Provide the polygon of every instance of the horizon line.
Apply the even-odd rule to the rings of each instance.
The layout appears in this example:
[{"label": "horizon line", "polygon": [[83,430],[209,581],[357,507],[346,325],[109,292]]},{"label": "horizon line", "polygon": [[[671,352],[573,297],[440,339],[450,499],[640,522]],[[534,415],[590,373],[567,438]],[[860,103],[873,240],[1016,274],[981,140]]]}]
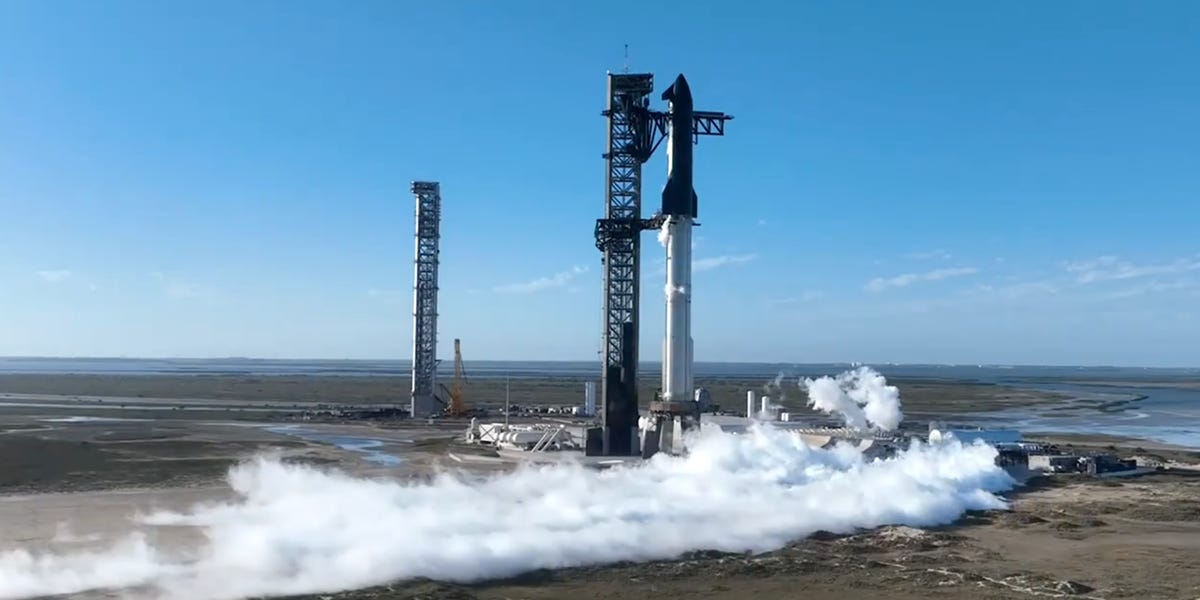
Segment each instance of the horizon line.
[{"label": "horizon line", "polygon": [[[760,365],[787,365],[796,366],[819,365],[844,365],[849,367],[879,365],[898,367],[916,367],[1017,368],[1021,367],[1048,368],[1126,369],[1199,370],[1198,366],[1158,366],[1103,364],[958,362],[954,363],[875,361],[833,361],[819,362],[696,360],[695,364]],[[111,361],[121,360],[132,361],[142,360],[151,361],[251,361],[311,362],[411,362],[412,358],[375,358],[259,357],[237,356],[200,357],[178,356],[88,356],[0,355],[0,360],[88,360]],[[464,363],[480,363],[484,362],[505,363],[580,363],[599,362],[598,360],[530,359],[485,359],[464,359]],[[639,365],[661,365],[662,360],[654,361],[639,361]],[[438,360],[452,362],[452,358]]]}]

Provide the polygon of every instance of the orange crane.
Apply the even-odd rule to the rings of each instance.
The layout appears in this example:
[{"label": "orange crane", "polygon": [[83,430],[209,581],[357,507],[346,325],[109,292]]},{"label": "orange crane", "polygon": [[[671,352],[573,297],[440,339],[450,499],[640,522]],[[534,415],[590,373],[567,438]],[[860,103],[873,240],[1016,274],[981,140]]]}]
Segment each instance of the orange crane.
[{"label": "orange crane", "polygon": [[466,380],[461,351],[460,339],[454,339],[454,377],[450,393],[450,403],[447,409],[447,415],[451,417],[465,417],[469,412],[469,408],[466,403],[465,396],[465,386]]}]

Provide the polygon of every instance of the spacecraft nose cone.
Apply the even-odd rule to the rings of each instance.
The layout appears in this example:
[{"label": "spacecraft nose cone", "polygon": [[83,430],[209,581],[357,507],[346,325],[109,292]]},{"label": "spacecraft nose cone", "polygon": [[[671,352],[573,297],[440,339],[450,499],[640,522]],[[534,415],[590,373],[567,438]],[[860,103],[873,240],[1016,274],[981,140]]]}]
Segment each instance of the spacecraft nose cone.
[{"label": "spacecraft nose cone", "polygon": [[692,96],[689,85],[684,75],[680,73],[669,88],[663,92],[662,99],[678,104],[683,103],[691,104]]}]

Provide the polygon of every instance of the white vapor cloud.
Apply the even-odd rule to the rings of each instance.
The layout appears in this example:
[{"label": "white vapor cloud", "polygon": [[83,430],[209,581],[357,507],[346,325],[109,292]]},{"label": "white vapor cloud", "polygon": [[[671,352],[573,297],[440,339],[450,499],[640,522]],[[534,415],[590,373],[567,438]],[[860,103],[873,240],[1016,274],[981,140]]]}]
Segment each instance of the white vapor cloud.
[{"label": "white vapor cloud", "polygon": [[532,293],[565,286],[578,276],[588,271],[587,267],[577,265],[568,270],[560,272],[548,277],[542,277],[531,281],[497,286],[492,289],[498,293]]},{"label": "white vapor cloud", "polygon": [[[359,479],[340,473],[260,458],[232,469],[228,479],[236,500],[198,505],[186,511],[148,514],[134,524],[139,532],[101,546],[59,553],[36,553],[23,549],[0,551],[0,599],[135,588],[164,600],[232,600],[253,597],[334,592],[418,577],[464,582],[513,576],[531,570],[635,560],[670,559],[690,550],[769,551],[819,530],[845,533],[890,524],[924,527],[950,523],[967,511],[1006,507],[997,495],[1015,483],[995,462],[996,450],[982,444],[964,445],[954,440],[928,445],[917,442],[888,459],[869,460],[850,445],[814,450],[787,432],[757,427],[739,436],[705,428],[690,439],[688,457],[658,455],[642,464],[599,471],[572,464],[521,467],[513,473],[474,477],[442,473],[430,482],[408,483]],[[146,531],[158,527],[199,529],[185,546],[156,546]]]},{"label": "white vapor cloud", "polygon": [[902,419],[900,396],[897,388],[888,384],[882,375],[868,367],[861,367],[839,374],[836,378],[827,376],[814,379],[804,378],[798,383],[809,395],[808,405],[827,414],[837,414],[843,418],[847,426],[859,430],[875,429],[890,431],[898,427]]},{"label": "white vapor cloud", "polygon": [[743,255],[727,255],[698,259],[693,260],[692,267],[693,272],[700,272],[714,269],[729,265],[743,264],[755,260],[758,256],[755,254],[745,254]]},{"label": "white vapor cloud", "polygon": [[1115,256],[1103,256],[1094,259],[1064,262],[1062,266],[1068,272],[1075,274],[1077,282],[1086,283],[1137,278],[1155,275],[1177,274],[1200,269],[1200,257],[1180,258],[1164,263],[1138,265],[1128,261],[1122,260]]},{"label": "white vapor cloud", "polygon": [[871,280],[866,284],[865,289],[872,292],[880,292],[889,288],[905,287],[918,282],[929,282],[970,275],[978,273],[978,269],[971,267],[957,267],[953,268],[938,269],[922,273],[909,273],[887,278],[878,277]]},{"label": "white vapor cloud", "polygon": [[37,272],[38,276],[45,281],[51,283],[58,283],[68,280],[72,275],[72,271],[63,269],[57,270],[42,270]]}]

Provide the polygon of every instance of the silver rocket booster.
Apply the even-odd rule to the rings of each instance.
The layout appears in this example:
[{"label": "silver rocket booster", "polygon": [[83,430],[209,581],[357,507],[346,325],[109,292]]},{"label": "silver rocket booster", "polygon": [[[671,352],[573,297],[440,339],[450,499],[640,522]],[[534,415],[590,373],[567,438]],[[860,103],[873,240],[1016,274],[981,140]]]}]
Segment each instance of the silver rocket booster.
[{"label": "silver rocket booster", "polygon": [[693,345],[691,336],[690,303],[692,288],[692,226],[698,212],[698,202],[693,186],[693,99],[686,79],[680,74],[662,96],[669,104],[669,124],[667,145],[668,175],[662,196],[662,207],[664,238],[666,249],[666,331],[663,353],[662,386],[662,399],[667,402],[685,402],[693,399]]}]

